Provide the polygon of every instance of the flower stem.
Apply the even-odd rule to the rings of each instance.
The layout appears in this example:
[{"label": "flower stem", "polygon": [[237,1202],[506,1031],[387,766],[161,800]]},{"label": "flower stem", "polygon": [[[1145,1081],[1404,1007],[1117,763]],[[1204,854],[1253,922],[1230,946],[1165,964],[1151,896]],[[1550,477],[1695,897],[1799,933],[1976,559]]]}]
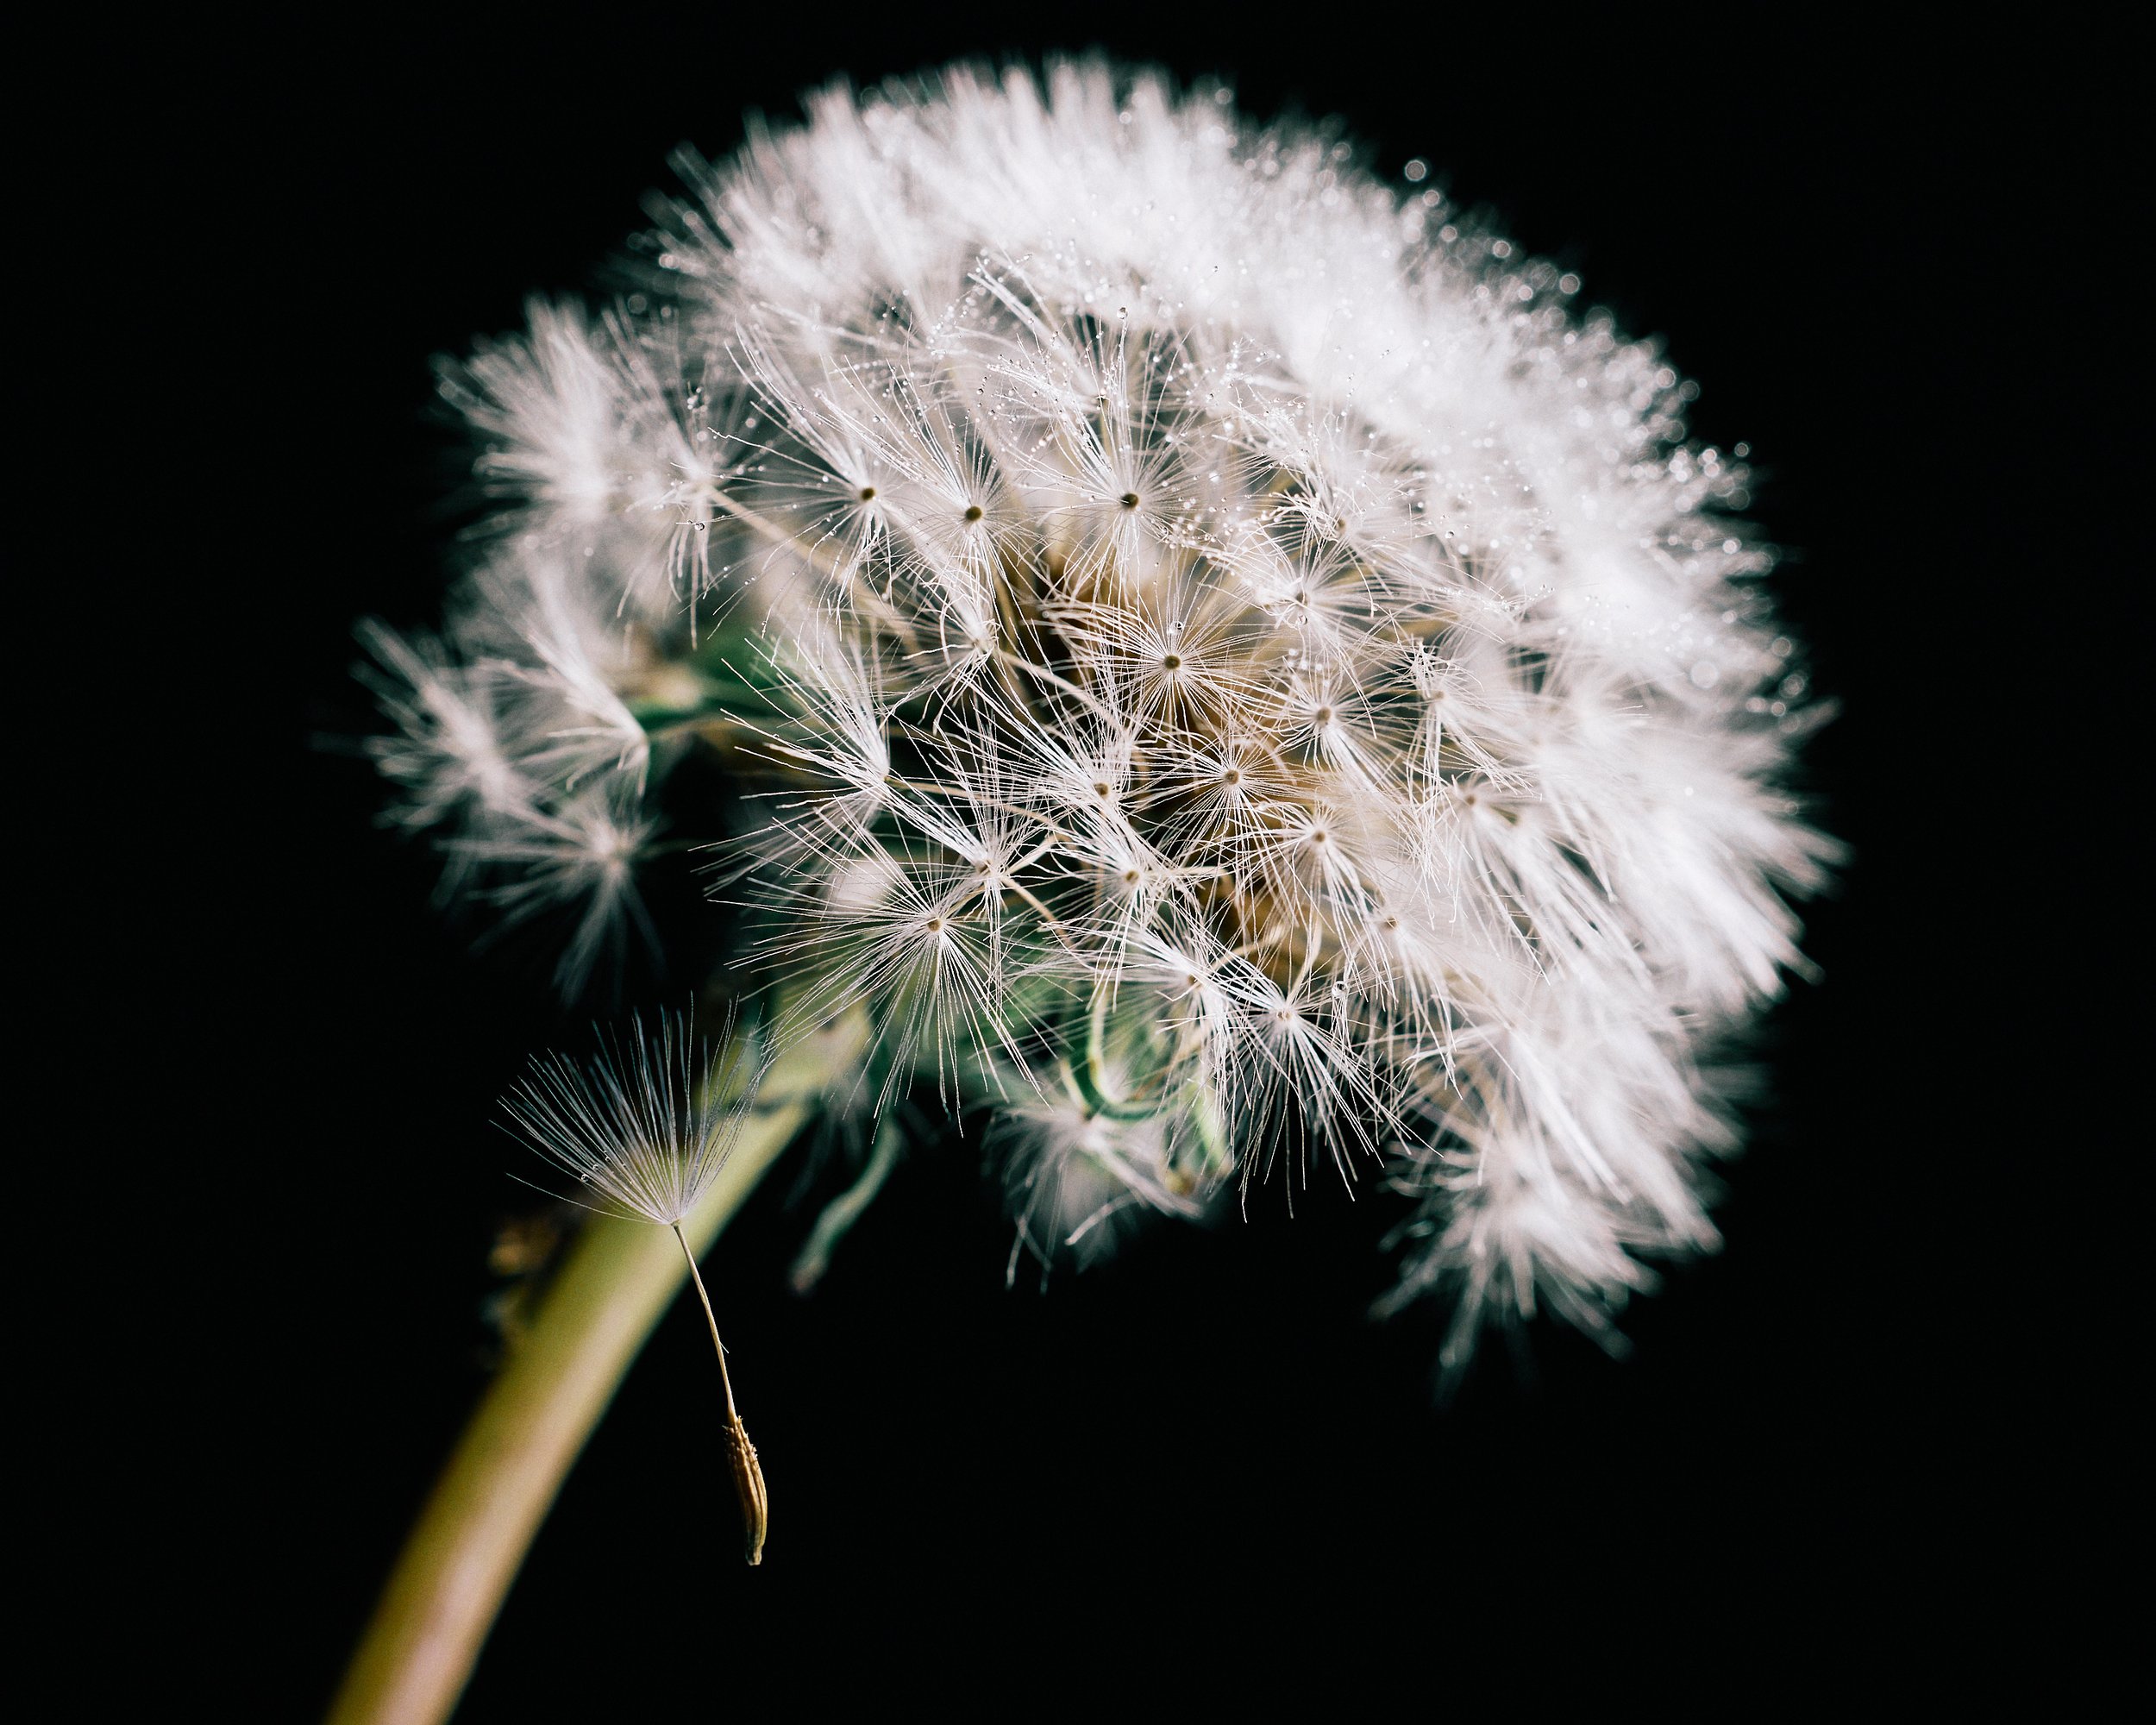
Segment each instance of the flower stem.
[{"label": "flower stem", "polygon": [[[523,1556],[576,1458],[647,1337],[678,1292],[687,1271],[666,1229],[604,1215],[586,1226],[547,1292],[530,1329],[505,1364],[459,1440],[398,1562],[329,1715],[329,1725],[439,1725],[454,1708]],[[836,1069],[829,1036],[807,1039],[774,1063],[719,1179],[680,1228],[686,1251],[705,1251],[810,1114],[822,1082]]]}]

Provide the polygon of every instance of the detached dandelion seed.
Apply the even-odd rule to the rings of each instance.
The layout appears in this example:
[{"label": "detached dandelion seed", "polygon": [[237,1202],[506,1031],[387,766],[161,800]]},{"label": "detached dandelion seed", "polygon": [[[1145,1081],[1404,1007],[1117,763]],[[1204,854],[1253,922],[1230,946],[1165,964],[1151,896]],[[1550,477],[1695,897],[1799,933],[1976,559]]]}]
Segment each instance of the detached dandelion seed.
[{"label": "detached dandelion seed", "polygon": [[[726,1404],[725,1446],[743,1521],[746,1561],[760,1565],[768,1522],[768,1495],[758,1458],[738,1414],[715,1313],[681,1225],[723,1170],[756,1095],[763,1070],[745,1067],[746,1053],[732,1038],[730,1013],[715,1047],[700,1051],[691,1017],[661,1013],[655,1038],[636,1019],[624,1036],[602,1035],[599,1052],[586,1064],[558,1054],[534,1057],[528,1076],[504,1099],[503,1107],[521,1134],[536,1150],[573,1176],[613,1212],[669,1229],[680,1247],[715,1346]],[[721,1100],[730,1081],[736,1088],[732,1101]]]}]

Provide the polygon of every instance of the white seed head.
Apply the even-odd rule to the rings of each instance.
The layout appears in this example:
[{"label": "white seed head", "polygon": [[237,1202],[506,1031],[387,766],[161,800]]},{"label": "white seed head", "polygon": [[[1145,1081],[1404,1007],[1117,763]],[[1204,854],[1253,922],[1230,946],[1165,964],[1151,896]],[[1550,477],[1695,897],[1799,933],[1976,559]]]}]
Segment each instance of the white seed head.
[{"label": "white seed head", "polygon": [[[736,878],[766,917],[759,957],[806,998],[800,1026],[859,1004],[876,1029],[877,1095],[931,1074],[955,1101],[1000,1102],[1021,1144],[1011,1188],[1030,1236],[1052,1244],[1122,1208],[1185,1209],[1236,1170],[1389,1167],[1418,1202],[1402,1290],[1448,1290],[1467,1339],[1484,1316],[1547,1305],[1595,1327],[1643,1279],[1640,1257],[1711,1243],[1694,1167],[1728,1135],[1695,1057],[1799,963],[1784,894],[1815,886],[1833,850],[1776,786],[1808,715],[1757,579],[1772,561],[1737,516],[1749,495],[1741,462],[1685,439],[1686,386],[1655,348],[1571,306],[1571,279],[1463,221],[1437,194],[1379,185],[1327,136],[1250,127],[1213,91],[1180,98],[1156,77],[1057,65],[1043,83],[960,70],[913,91],[818,97],[805,129],[761,135],[729,166],[683,162],[690,189],[656,237],[653,289],[603,317],[536,306],[529,336],[488,347],[448,384],[488,443],[480,474],[505,500],[497,540],[442,652],[377,637],[398,737],[380,750],[416,823],[450,823],[505,898],[630,891],[544,847],[577,797],[620,797],[621,879],[689,736],[752,737],[764,825],[738,844]],[[686,733],[652,690],[717,689]],[[724,811],[667,806],[675,824],[723,838]]]}]

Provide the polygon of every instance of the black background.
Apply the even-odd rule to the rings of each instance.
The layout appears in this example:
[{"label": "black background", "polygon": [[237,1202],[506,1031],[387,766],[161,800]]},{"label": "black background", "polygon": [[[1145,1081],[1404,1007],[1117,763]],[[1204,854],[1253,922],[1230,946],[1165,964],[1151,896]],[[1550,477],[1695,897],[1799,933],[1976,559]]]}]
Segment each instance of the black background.
[{"label": "black background", "polygon": [[[1003,1290],[1009,1234],[971,1143],[915,1156],[802,1302],[782,1273],[814,1213],[774,1177],[725,1235],[709,1270],[774,1500],[767,1565],[738,1562],[707,1345],[686,1307],[667,1316],[563,1491],[483,1658],[461,1720],[700,1716],[750,1695],[817,1713],[921,1690],[983,1705],[1140,1701],[1139,1670],[1167,1657],[1201,1683],[1309,1665],[1352,1711],[1385,1674],[1422,1674],[1430,1697],[1495,1658],[1480,1624],[1506,1619],[1539,1646],[1521,1683],[1572,1671],[1668,1698],[1714,1647],[1764,1648],[1718,1696],[1898,1668],[1914,1682],[2006,1670],[2029,1646],[1984,1627],[2072,1575],[2025,1555],[2076,1518],[2048,1439],[2066,1415],[2069,1338],[2040,1295],[2074,1274],[2076,1217],[2103,1204],[2115,1140],[2057,1141],[2108,1036],[2061,1007],[2078,914],[2048,877],[2104,843],[2086,812],[2092,649],[2073,610],[2126,578],[2104,524],[2127,501],[2103,425],[2120,216],[2090,228],[2117,147],[2096,46],[1773,22],[1715,37],[1676,12],[1382,24],[1355,6],[1311,17],[1108,10],[1038,28],[1006,12],[862,21],[717,9],[282,35],[205,27],[147,76],[155,123],[123,128],[132,200],[164,236],[146,269],[99,265],[141,316],[111,360],[157,451],[146,509],[185,549],[147,574],[170,718],[134,732],[102,804],[141,921],[99,931],[93,974],[161,1025],[155,1154],[171,1207],[130,1244],[130,1278],[163,1302],[149,1379],[201,1452],[152,1509],[173,1620],[222,1716],[305,1717],[324,1702],[413,1511],[484,1380],[492,1233],[529,1202],[493,1104],[528,1051],[575,1038],[530,950],[484,952],[428,906],[432,861],[373,825],[381,792],[364,764],[318,744],[371,724],[348,676],[356,618],[423,625],[439,604],[457,449],[430,410],[429,357],[517,323],[526,292],[592,286],[682,139],[723,157],[743,122],[842,72],[864,84],[964,55],[1088,47],[1233,81],[1245,112],[1339,115],[1388,177],[1411,155],[1532,251],[1555,257],[1703,386],[1695,431],[1753,448],[1758,518],[1790,554],[1773,587],[1839,718],[1808,751],[1805,785],[1855,856],[1838,894],[1806,912],[1823,985],[1798,987],[1758,1038],[1772,1086],[1717,1212],[1727,1246],[1633,1308],[1626,1362],[1539,1325],[1522,1361],[1492,1352],[1449,1410],[1432,1404],[1435,1315],[1372,1324],[1388,1204],[1319,1183],[1288,1220],[1277,1183],[1218,1231],[1156,1230],[1108,1267]],[[686,876],[657,888],[663,915],[693,919]],[[125,216],[97,185],[82,230]]]}]

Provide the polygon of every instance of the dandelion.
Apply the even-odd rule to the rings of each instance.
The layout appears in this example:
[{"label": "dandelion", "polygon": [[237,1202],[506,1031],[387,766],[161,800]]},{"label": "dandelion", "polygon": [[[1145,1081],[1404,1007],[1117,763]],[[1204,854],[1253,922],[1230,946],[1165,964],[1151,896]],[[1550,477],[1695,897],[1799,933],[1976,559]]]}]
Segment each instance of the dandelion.
[{"label": "dandelion", "polygon": [[[899,1153],[893,1125],[931,1089],[962,1126],[985,1114],[1022,1249],[1088,1259],[1144,1216],[1188,1216],[1322,1181],[1406,1195],[1395,1306],[1429,1295],[1451,1306],[1445,1370],[1457,1373],[1485,1327],[1551,1311],[1619,1346],[1614,1319],[1659,1258],[1713,1246],[1701,1166],[1735,1137],[1709,1076],[1714,1050],[1801,964],[1790,900],[1820,885],[1836,852],[1782,785],[1815,706],[1759,582],[1775,557],[1745,523],[1745,461],[1687,436],[1688,386],[1657,348],[1574,304],[1578,285],[1421,189],[1379,184],[1332,135],[1246,122],[1227,94],[1092,65],[1052,65],[1043,78],[959,68],[918,85],[818,97],[805,129],[761,132],[726,166],[685,154],[637,294],[599,316],[555,304],[445,376],[484,445],[477,473],[500,511],[440,647],[373,637],[404,823],[443,832],[460,890],[522,915],[545,903],[583,906],[560,980],[573,991],[636,916],[634,877],[659,826],[708,847],[712,887],[749,919],[733,968],[761,973],[779,1046],[868,1027],[818,1094],[876,1118],[868,1163],[814,1230],[796,1279],[812,1283]],[[549,1142],[612,1181],[630,1179],[627,1120],[554,1068]]]},{"label": "dandelion", "polygon": [[757,1454],[738,1415],[713,1308],[682,1226],[724,1168],[762,1075],[752,1073],[730,1104],[722,1101],[724,1062],[714,1050],[699,1051],[692,1019],[661,1014],[655,1039],[636,1022],[624,1038],[603,1039],[600,1052],[587,1064],[558,1055],[533,1058],[527,1077],[503,1101],[505,1111],[528,1142],[614,1211],[668,1229],[679,1244],[710,1328],[726,1401],[725,1444],[743,1520],[745,1558],[751,1565],[761,1564],[768,1521],[768,1495]]},{"label": "dandelion", "polygon": [[[1741,461],[1685,440],[1675,370],[1429,191],[1403,194],[1359,176],[1319,139],[1246,126],[1213,95],[1069,66],[994,82],[962,69],[916,91],[820,97],[806,130],[762,136],[724,170],[688,158],[641,310],[535,305],[530,329],[445,374],[486,446],[479,473],[505,512],[448,650],[374,638],[399,737],[381,763],[506,914],[581,904],[561,975],[573,988],[639,918],[633,874],[659,820],[729,847],[716,878],[764,919],[750,952],[794,1002],[782,1032],[861,1006],[876,1030],[862,1077],[881,1108],[925,1078],[951,1106],[1001,1110],[1024,1238],[1040,1240],[1040,1169],[1076,1160],[1136,1210],[1187,1212],[1169,1173],[1203,1191],[1320,1165],[1415,1194],[1401,1285],[1457,1302],[1457,1358],[1481,1324],[1551,1306],[1602,1333],[1654,1255],[1711,1244],[1695,1164],[1728,1136],[1699,1057],[1799,962],[1785,896],[1815,886],[1833,851],[1775,784],[1808,716],[1759,694],[1796,685],[1757,578],[1773,561],[1737,518],[1749,484]],[[761,815],[730,837],[724,811],[669,800],[667,775],[702,738]],[[693,515],[703,573],[688,580],[655,499]],[[690,718],[649,699],[658,687],[696,689]],[[1219,1121],[1222,1144],[1197,1154],[1196,1120]]]}]

